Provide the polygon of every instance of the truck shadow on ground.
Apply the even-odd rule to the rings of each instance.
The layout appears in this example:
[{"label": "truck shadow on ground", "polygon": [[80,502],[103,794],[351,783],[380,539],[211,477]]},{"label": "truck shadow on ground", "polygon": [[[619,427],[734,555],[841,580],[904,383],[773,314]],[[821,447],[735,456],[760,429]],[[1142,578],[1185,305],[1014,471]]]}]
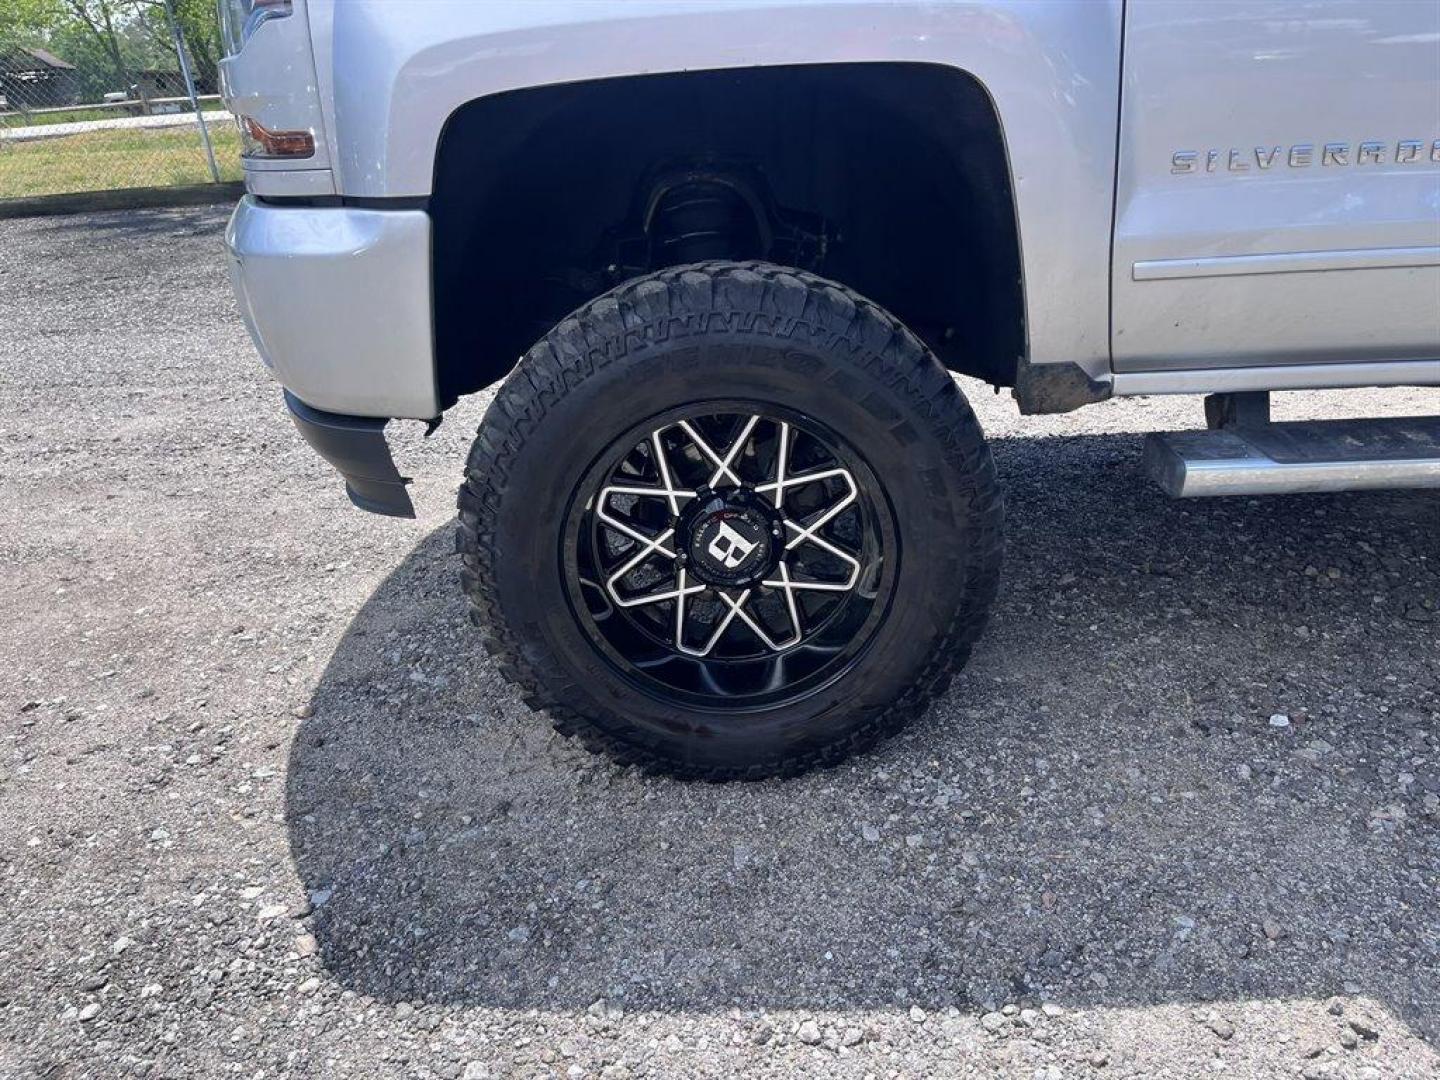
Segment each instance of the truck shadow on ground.
[{"label": "truck shadow on ground", "polygon": [[1396,493],[1170,503],[1138,478],[1134,437],[1000,440],[996,448],[1010,507],[1007,575],[992,625],[968,670],[924,720],[868,757],[795,781],[719,787],[647,778],[586,755],[517,703],[464,620],[448,525],[423,541],[359,612],[336,651],[291,751],[287,809],[294,859],[316,905],[312,920],[326,966],[343,985],[382,1000],[569,1009],[607,998],[637,1009],[987,1007],[1010,1000],[1115,1005],[1368,993],[1432,1036],[1440,1013],[1440,846],[1432,796],[1440,785],[1435,597],[1440,594],[1440,504],[1433,495]]}]

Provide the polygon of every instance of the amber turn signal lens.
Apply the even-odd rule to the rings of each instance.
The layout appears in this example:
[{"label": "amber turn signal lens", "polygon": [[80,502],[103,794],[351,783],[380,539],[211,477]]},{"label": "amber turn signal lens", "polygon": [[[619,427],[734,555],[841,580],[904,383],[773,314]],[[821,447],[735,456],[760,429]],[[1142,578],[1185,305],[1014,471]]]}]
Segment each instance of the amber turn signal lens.
[{"label": "amber turn signal lens", "polygon": [[243,156],[271,158],[300,158],[312,156],[315,148],[312,134],[308,131],[271,131],[252,118],[243,116],[239,121],[244,149]]}]

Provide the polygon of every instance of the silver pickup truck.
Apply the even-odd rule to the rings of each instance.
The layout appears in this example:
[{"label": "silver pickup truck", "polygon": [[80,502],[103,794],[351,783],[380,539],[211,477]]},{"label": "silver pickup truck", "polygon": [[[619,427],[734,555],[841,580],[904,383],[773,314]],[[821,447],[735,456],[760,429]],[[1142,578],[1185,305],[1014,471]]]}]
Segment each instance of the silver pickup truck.
[{"label": "silver pickup truck", "polygon": [[1402,0],[939,0],[643,0],[464,3],[406,0],[223,0],[225,96],[241,127],[248,189],[226,236],[244,319],[304,437],[342,473],[354,504],[383,514],[414,514],[383,429],[397,417],[435,423],[458,398],[501,382],[464,468],[457,535],[464,587],[500,669],[562,730],[621,761],[686,777],[756,779],[833,763],[918,715],[965,662],[996,591],[1002,548],[1002,499],[985,439],[951,372],[1010,389],[1024,414],[1061,413],[1124,394],[1205,394],[1205,429],[1150,436],[1145,468],[1174,496],[1440,486],[1440,419],[1271,423],[1271,391],[1440,383],[1440,4]]}]

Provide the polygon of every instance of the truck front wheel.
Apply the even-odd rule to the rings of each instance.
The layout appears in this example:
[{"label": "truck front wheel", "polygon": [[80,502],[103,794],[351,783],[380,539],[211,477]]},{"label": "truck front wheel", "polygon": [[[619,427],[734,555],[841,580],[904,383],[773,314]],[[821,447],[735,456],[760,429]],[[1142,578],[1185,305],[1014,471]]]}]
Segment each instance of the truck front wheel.
[{"label": "truck front wheel", "polygon": [[897,319],[844,287],[800,271],[761,263],[715,262],[669,269],[625,283],[569,316],[530,350],[500,389],[474,442],[459,500],[464,587],[500,669],[559,730],[620,761],[686,778],[755,779],[830,765],[903,725],[946,687],[981,631],[997,582],[1001,551],[1001,503],[992,463],[977,421],[946,370]]}]

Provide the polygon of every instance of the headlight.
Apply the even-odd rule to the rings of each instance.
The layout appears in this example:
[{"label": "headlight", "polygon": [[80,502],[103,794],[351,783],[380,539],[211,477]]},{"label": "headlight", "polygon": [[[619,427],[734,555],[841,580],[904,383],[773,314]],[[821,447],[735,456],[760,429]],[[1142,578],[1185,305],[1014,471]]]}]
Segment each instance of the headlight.
[{"label": "headlight", "polygon": [[262,23],[272,18],[288,16],[292,10],[292,0],[219,0],[219,11],[223,42],[226,55],[231,56],[238,54],[248,39]]}]

